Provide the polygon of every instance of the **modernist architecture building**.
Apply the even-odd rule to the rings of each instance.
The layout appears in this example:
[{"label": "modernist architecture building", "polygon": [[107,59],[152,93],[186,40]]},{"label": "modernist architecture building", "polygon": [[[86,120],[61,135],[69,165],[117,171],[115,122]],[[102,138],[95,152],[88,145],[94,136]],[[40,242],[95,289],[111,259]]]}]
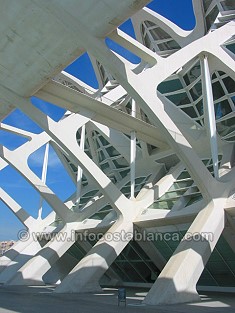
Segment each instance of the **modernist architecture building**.
[{"label": "modernist architecture building", "polygon": [[[2,130],[24,137],[28,140],[13,151],[1,146],[1,170],[11,166],[29,182],[53,210],[46,218],[41,218],[41,207],[37,218],[33,218],[5,189],[0,190],[1,199],[24,225],[28,231],[0,259],[0,283],[8,285],[31,285],[56,284],[55,293],[97,291],[103,286],[145,286],[150,289],[143,303],[149,304],[176,303],[199,300],[198,289],[205,288],[218,290],[235,287],[235,150],[235,2],[231,0],[192,0],[197,24],[192,31],[185,31],[158,14],[144,7],[149,1],[122,0],[118,1],[87,0],[83,1],[1,0],[0,86]],[[63,202],[47,185],[46,175],[49,146],[54,149],[77,188],[75,193]],[[89,55],[99,84],[97,90],[62,70],[86,51]],[[45,130],[38,135],[4,123],[4,118],[17,108]],[[55,121],[32,104],[32,96],[68,110],[62,119]],[[28,164],[28,158],[41,147],[45,148],[42,176],[36,175]],[[117,27],[130,17],[137,38],[132,38]],[[133,53],[140,62],[132,63],[121,51]],[[119,49],[115,52],[110,47],[110,42]]]}]

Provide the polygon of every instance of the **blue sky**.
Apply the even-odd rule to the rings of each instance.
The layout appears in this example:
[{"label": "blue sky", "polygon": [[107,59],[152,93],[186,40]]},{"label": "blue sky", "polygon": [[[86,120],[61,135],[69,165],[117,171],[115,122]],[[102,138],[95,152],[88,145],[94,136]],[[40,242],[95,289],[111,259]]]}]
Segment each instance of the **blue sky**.
[{"label": "blue sky", "polygon": [[[5,190],[27,211],[36,218],[40,200],[37,192],[14,169],[9,166],[0,172],[1,187]],[[193,28],[195,23],[192,7],[192,0],[154,0],[147,6],[151,9],[166,17],[184,29],[189,30]],[[57,194],[60,199],[65,200],[71,193],[75,191],[75,186],[61,164],[54,150],[50,146],[49,159],[47,181],[47,185]],[[18,231],[24,227],[5,205],[0,200],[0,240],[16,240]],[[66,71],[90,85],[97,89],[97,81],[88,55],[86,53],[66,68]],[[4,120],[5,123],[36,133],[43,131],[33,122],[19,110],[16,110]],[[54,105],[33,97],[32,103],[52,118],[57,121],[63,116],[64,110]],[[23,144],[27,140],[17,136],[0,130],[0,143],[6,146],[8,149],[13,150]],[[29,157],[28,163],[33,172],[40,177],[45,148],[44,146]],[[138,58],[129,52],[121,48],[107,38],[107,45],[114,50],[115,50],[134,63],[138,63]],[[133,27],[130,21],[126,21],[120,28],[127,33],[134,37]],[[47,215],[51,209],[45,202],[43,208],[43,216]]]}]

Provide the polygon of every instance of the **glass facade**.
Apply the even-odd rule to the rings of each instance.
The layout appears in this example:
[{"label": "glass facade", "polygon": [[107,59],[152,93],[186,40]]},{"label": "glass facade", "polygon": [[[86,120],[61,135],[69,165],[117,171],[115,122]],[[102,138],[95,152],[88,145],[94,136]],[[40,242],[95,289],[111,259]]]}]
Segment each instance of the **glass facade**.
[{"label": "glass facade", "polygon": [[[194,203],[203,199],[200,191],[194,182],[189,173],[185,168],[178,176],[173,183],[169,189],[159,198],[155,200],[153,204],[149,206],[149,209],[164,209],[169,210],[173,209],[176,204],[178,210],[180,208],[185,208],[190,205]],[[212,159],[203,159],[202,161],[205,165],[210,173],[214,176],[213,170]],[[223,156],[219,155],[218,160],[219,158],[219,165]]]},{"label": "glass facade", "polygon": [[143,42],[145,46],[154,52],[163,57],[166,57],[180,49],[180,45],[173,39],[170,36],[167,32],[162,29],[157,25],[150,21],[144,21],[141,26],[141,30]]}]

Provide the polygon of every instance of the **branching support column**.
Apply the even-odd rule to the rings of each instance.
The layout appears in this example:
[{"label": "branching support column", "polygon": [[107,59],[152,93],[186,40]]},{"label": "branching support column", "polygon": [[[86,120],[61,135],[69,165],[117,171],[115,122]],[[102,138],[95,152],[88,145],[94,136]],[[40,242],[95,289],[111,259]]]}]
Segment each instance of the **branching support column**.
[{"label": "branching support column", "polygon": [[221,198],[221,199],[212,200],[197,216],[172,256],[168,262],[145,298],[144,303],[151,305],[168,304],[200,301],[200,298],[196,290],[196,285],[213,250],[224,228],[224,221],[225,217],[223,208],[225,199]]},{"label": "branching support column", "polygon": [[202,79],[203,83],[203,87],[204,103],[203,102],[204,110],[205,122],[207,130],[209,134],[211,150],[212,157],[213,163],[214,175],[217,180],[219,178],[218,165],[218,150],[217,145],[216,128],[215,115],[213,97],[211,80],[210,75],[210,73],[208,61],[208,57],[207,55],[203,55],[201,59]]},{"label": "branching support column", "polygon": [[[47,169],[48,165],[49,148],[49,143],[46,144],[46,145],[44,157],[42,173],[42,177],[41,179],[44,185],[45,184],[46,184]],[[41,220],[42,218],[42,210],[43,198],[40,194],[40,201],[38,215],[38,219]]]},{"label": "branching support column", "polygon": [[[79,165],[77,168],[77,183],[76,200],[76,207],[78,207],[80,202],[81,195],[82,179],[83,171],[81,167]],[[85,124],[84,124],[81,129],[80,147],[84,152],[85,142]]]},{"label": "branching support column", "polygon": [[[130,181],[131,187],[131,199],[134,199],[135,195],[135,172],[136,154],[136,133],[135,131],[131,131],[131,137],[130,156],[130,177],[131,183]],[[134,99],[132,99],[132,110],[131,115],[134,117],[136,117],[136,104]]]}]

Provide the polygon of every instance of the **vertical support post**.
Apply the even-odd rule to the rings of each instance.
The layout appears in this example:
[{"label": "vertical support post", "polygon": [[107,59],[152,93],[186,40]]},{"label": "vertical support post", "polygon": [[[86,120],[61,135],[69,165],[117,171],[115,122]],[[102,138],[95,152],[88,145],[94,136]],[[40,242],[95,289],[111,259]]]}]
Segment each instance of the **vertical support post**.
[{"label": "vertical support post", "polygon": [[[79,166],[78,165],[77,172],[77,182],[76,199],[76,207],[78,207],[80,202],[81,197],[81,193],[82,179],[83,171],[81,167]],[[85,142],[85,124],[84,124],[81,129],[80,146],[80,147],[84,152]]]},{"label": "vertical support post", "polygon": [[[131,131],[130,135],[131,135],[130,155],[130,176],[131,194],[130,198],[132,199],[134,198],[135,186],[135,172],[136,154],[136,133],[135,131]],[[132,99],[132,108],[131,115],[134,117],[136,117],[136,103],[134,99]]]},{"label": "vertical support post", "polygon": [[218,149],[217,145],[216,126],[215,115],[213,97],[211,80],[209,66],[208,61],[208,57],[207,55],[203,55],[201,59],[202,78],[203,84],[203,103],[204,111],[205,123],[210,139],[210,145],[212,157],[214,173],[215,178],[217,179],[219,178],[218,163]]},{"label": "vertical support post", "polygon": [[[41,179],[44,185],[46,182],[47,171],[48,165],[49,148],[49,143],[46,144],[46,145],[44,157],[43,163],[42,174]],[[40,196],[40,200],[38,214],[38,219],[41,220],[42,218],[42,208],[43,200],[42,196]]]}]

